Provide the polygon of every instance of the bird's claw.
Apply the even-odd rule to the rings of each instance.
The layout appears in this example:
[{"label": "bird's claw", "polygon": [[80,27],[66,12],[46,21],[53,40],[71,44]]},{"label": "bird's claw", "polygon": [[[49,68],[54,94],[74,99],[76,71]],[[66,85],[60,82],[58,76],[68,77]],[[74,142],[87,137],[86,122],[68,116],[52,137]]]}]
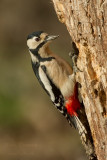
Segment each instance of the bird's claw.
[{"label": "bird's claw", "polygon": [[74,73],[79,72],[84,72],[80,70],[77,66],[77,61],[78,55],[75,54],[70,52],[69,55],[72,59],[73,71]]}]

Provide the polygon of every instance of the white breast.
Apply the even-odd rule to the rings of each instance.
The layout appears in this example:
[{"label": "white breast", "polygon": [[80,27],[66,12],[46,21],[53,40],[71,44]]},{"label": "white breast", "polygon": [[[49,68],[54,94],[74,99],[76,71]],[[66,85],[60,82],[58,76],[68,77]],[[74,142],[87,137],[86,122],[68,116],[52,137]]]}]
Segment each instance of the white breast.
[{"label": "white breast", "polygon": [[75,83],[75,75],[73,74],[69,76],[61,88],[61,91],[62,93],[65,98],[68,98],[73,95],[74,91]]}]

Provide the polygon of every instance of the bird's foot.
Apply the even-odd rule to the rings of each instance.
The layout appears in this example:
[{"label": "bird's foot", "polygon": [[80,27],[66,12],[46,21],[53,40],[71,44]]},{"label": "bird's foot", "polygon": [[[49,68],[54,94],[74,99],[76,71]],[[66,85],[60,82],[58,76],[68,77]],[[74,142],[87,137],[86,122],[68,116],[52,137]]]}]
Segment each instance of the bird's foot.
[{"label": "bird's foot", "polygon": [[70,51],[69,55],[72,59],[73,72],[75,73],[78,72],[82,72],[77,66],[77,61],[78,55],[77,55],[73,53],[73,55]]}]

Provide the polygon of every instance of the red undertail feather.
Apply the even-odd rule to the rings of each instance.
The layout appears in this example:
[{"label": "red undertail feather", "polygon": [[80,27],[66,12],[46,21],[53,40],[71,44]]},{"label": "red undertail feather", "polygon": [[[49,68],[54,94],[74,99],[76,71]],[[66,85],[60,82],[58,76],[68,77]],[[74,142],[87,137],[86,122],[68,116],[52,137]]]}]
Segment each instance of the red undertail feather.
[{"label": "red undertail feather", "polygon": [[74,89],[74,94],[68,98],[68,99],[65,106],[66,108],[68,113],[72,116],[77,116],[76,110],[77,111],[79,108],[80,110],[81,105],[78,99],[78,87],[77,82]]}]

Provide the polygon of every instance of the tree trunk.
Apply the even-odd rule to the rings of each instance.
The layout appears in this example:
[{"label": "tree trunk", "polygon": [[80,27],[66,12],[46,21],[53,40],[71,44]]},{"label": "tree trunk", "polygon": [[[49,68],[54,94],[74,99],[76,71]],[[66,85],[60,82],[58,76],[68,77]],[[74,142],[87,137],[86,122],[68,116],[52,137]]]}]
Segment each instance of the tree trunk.
[{"label": "tree trunk", "polygon": [[[54,6],[57,14],[60,21],[65,24],[69,32],[79,51],[79,55],[78,57],[77,64],[78,68],[83,72],[77,72],[76,77],[77,81],[81,84],[81,88],[80,90],[85,108],[85,111],[88,121],[91,132],[93,142],[95,150],[98,160],[106,160],[107,158],[107,99],[107,44],[107,4],[106,0],[53,0]],[[92,143],[91,139],[90,142]]]}]

